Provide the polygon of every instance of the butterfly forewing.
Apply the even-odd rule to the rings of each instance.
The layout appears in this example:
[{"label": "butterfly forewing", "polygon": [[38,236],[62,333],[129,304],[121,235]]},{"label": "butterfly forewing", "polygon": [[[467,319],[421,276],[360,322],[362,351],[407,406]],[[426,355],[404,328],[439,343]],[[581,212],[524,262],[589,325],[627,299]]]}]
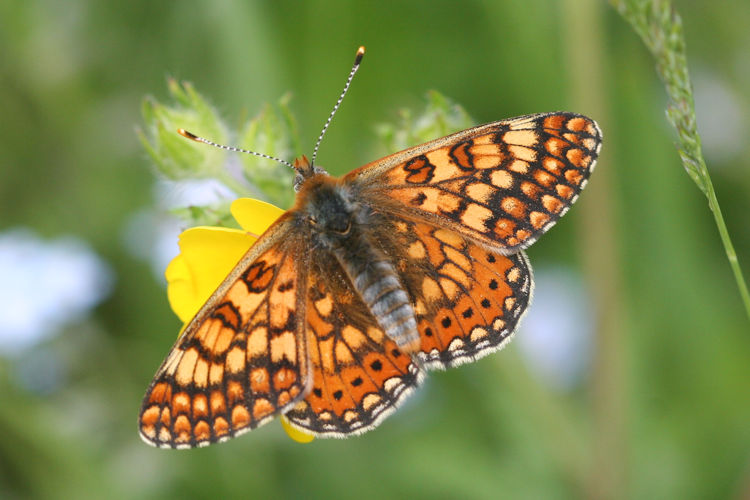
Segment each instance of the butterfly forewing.
[{"label": "butterfly forewing", "polygon": [[492,123],[471,129],[406,150],[365,166],[348,174],[346,178],[361,187],[363,195],[395,201],[388,209],[408,218],[426,220],[452,228],[472,239],[498,249],[505,254],[513,253],[530,245],[565,213],[585,185],[597,159],[601,143],[601,133],[595,122],[581,115],[560,112],[532,115]]},{"label": "butterfly forewing", "polygon": [[305,252],[304,242],[289,231],[288,223],[283,220],[269,230],[240,262],[187,327],[158,371],[144,399],[139,421],[141,435],[148,443],[163,447],[192,447],[222,441],[263,424],[274,415],[289,407],[305,394],[309,384],[309,371],[304,331],[298,318],[304,317],[305,269],[299,265],[299,256]]}]

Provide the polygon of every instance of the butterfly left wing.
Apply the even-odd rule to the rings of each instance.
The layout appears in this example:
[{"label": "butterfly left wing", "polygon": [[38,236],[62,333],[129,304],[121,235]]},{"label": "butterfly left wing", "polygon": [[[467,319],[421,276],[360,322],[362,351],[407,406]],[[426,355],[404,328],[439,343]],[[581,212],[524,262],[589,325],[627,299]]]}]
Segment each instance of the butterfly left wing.
[{"label": "butterfly left wing", "polygon": [[398,406],[420,381],[423,374],[411,357],[398,349],[396,343],[386,336],[359,296],[353,289],[335,259],[313,255],[309,276],[306,314],[308,347],[312,380],[310,393],[284,415],[293,425],[319,437],[344,437],[365,432],[376,426]]},{"label": "butterfly left wing", "polygon": [[601,145],[601,132],[593,120],[573,113],[557,112],[524,116],[483,125],[405,150],[364,166],[348,174],[344,179],[357,187],[362,198],[376,201],[373,208],[410,219],[423,220],[454,230],[471,239],[508,255],[528,247],[560,218],[575,201],[594,167]]},{"label": "butterfly left wing", "polygon": [[287,215],[271,227],[247,253],[186,328],[157,372],[144,398],[139,419],[140,434],[147,443],[160,447],[187,448],[223,441],[261,425],[291,406],[307,391],[310,381],[303,322],[298,319],[304,315],[304,303],[306,267],[298,259],[305,251],[304,241],[296,235]]}]

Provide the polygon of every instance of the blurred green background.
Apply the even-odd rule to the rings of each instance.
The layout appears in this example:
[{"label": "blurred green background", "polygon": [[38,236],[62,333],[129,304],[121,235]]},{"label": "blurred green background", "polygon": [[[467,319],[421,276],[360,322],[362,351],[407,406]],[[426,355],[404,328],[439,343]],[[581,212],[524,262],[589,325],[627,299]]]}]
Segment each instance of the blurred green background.
[{"label": "blurred green background", "polygon": [[[0,276],[0,490],[1,498],[399,498],[750,498],[750,329],[705,199],[682,169],[664,113],[665,94],[641,41],[606,3],[590,0],[362,2],[292,2],[12,1],[0,4]],[[289,90],[307,154],[340,90],[357,46],[368,47],[363,66],[320,151],[319,163],[339,175],[388,152],[378,149],[374,125],[396,120],[398,108],[422,106],[425,91],[435,88],[463,105],[479,123],[532,112],[569,109],[597,119],[606,137],[597,170],[575,209],[528,252],[538,275],[537,301],[512,346],[479,362],[431,376],[425,386],[376,430],[356,439],[291,442],[276,421],[226,444],[190,451],[156,450],[139,441],[135,424],[141,397],[181,326],[167,305],[162,264],[146,258],[157,249],[164,209],[153,169],[135,134],[144,96],[167,99],[166,77],[189,80],[214,103],[230,124],[237,124]],[[683,18],[706,158],[740,261],[750,270],[750,114],[750,3],[742,0],[721,3],[680,1],[675,4]]]}]

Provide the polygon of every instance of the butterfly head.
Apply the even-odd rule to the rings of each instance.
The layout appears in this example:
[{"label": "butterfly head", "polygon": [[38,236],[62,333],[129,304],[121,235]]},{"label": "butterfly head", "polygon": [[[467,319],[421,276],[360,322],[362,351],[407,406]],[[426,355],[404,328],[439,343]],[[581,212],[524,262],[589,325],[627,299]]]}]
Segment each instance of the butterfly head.
[{"label": "butterfly head", "polygon": [[295,192],[300,192],[301,189],[306,180],[318,174],[326,176],[329,174],[322,168],[314,165],[308,160],[307,155],[304,155],[299,158],[295,159],[293,166],[296,172],[294,183],[294,188]]},{"label": "butterfly head", "polygon": [[316,175],[306,182],[300,196],[299,212],[303,222],[309,226],[316,242],[324,247],[333,248],[338,246],[351,236],[352,229],[359,224],[362,212],[360,205],[352,195],[349,188],[326,175]]}]

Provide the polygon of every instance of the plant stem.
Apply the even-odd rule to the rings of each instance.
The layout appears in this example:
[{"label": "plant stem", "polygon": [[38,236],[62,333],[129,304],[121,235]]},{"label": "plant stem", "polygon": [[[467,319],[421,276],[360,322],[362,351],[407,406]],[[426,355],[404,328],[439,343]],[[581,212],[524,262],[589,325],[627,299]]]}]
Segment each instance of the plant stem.
[{"label": "plant stem", "polygon": [[733,245],[730,237],[714,190],[710,178],[706,176],[707,186],[707,196],[710,208],[713,214],[728,260],[733,272],[742,299],[749,319],[750,317],[750,293],[744,279],[740,265]]}]

